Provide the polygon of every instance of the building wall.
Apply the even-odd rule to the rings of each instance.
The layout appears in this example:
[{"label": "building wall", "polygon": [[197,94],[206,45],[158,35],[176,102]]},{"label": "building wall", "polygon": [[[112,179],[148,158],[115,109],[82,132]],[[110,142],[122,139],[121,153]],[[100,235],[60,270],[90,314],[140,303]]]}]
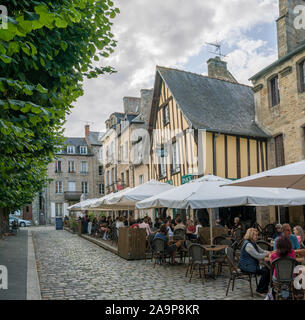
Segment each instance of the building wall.
[{"label": "building wall", "polygon": [[[151,177],[164,182],[169,182],[176,186],[182,184],[182,177],[190,174],[197,176],[212,174],[226,178],[235,179],[247,176],[251,174],[261,172],[267,168],[267,163],[266,140],[247,137],[240,137],[203,131],[195,131],[194,134],[187,132],[190,128],[187,120],[182,113],[172,96],[170,91],[163,82],[161,89],[161,95],[156,120],[153,136],[152,156],[151,165]],[[172,142],[177,133],[181,133],[180,138],[176,138],[176,142],[179,144],[180,156],[180,171],[172,175],[171,168],[171,163],[167,164],[167,177],[159,177],[158,158],[158,147],[162,144],[166,145],[166,141]],[[164,115],[163,106],[168,102],[169,108],[169,117],[170,123],[164,127],[163,119]],[[170,158],[170,146],[167,144],[168,156]]]},{"label": "building wall", "polygon": [[[274,137],[281,134],[283,135],[285,165],[303,160],[305,157],[305,138],[304,134],[305,118],[305,92],[300,92],[299,83],[298,63],[305,58],[305,50],[280,65],[274,68],[253,82],[255,93],[255,102],[257,122]],[[280,104],[274,107],[270,107],[269,80],[273,75],[278,75],[279,78]],[[304,219],[303,206],[296,208],[290,208],[290,222],[304,225]],[[269,162],[268,164],[270,169],[276,167],[275,144],[275,140],[273,137],[268,144],[268,156]],[[276,215],[266,212],[263,218],[264,224],[275,221]]]}]

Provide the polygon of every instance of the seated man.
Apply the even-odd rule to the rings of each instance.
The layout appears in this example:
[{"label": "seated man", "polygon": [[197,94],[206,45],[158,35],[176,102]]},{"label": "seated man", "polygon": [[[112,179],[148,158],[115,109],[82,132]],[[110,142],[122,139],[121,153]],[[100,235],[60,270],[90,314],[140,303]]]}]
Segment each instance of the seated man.
[{"label": "seated man", "polygon": [[[283,236],[289,239],[292,245],[292,249],[295,250],[300,249],[300,245],[298,240],[296,236],[295,235],[291,233],[291,226],[288,224],[283,224],[282,229],[282,236]],[[278,238],[275,239],[274,244],[274,251],[278,250],[277,249],[276,244]]]},{"label": "seated man", "polygon": [[178,229],[181,229],[186,230],[186,227],[183,223],[181,218],[179,216],[176,220],[177,223],[175,227],[174,226],[174,231]]},{"label": "seated man", "polygon": [[276,224],[275,229],[276,227],[276,233],[272,236],[273,240],[274,240],[282,235],[282,225],[280,224]]},{"label": "seated man", "polygon": [[175,262],[175,258],[178,248],[183,244],[183,240],[180,240],[178,241],[174,244],[169,244],[169,240],[167,227],[166,224],[162,224],[164,225],[161,225],[160,230],[155,236],[154,239],[159,238],[165,240],[165,253],[169,254],[171,256],[172,260],[172,264],[176,263]]}]

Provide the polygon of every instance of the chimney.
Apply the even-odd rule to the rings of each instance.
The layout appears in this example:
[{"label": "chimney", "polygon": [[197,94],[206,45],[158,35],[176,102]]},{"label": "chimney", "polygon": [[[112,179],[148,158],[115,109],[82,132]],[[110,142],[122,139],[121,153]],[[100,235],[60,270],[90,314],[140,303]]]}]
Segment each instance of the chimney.
[{"label": "chimney", "polygon": [[124,113],[138,113],[140,109],[140,98],[134,97],[124,97],[123,100]]},{"label": "chimney", "polygon": [[143,116],[143,120],[147,123],[148,123],[151,109],[153,97],[153,89],[143,89],[139,92],[141,92],[141,99],[140,112],[141,112]]},{"label": "chimney", "polygon": [[300,29],[295,28],[294,22],[297,17],[294,13],[294,9],[297,5],[301,5],[305,6],[305,0],[279,0],[279,17],[276,22],[277,22],[278,47],[278,57],[280,58],[286,55],[295,49],[299,46],[301,42],[305,40],[305,29],[302,28]]},{"label": "chimney", "polygon": [[88,138],[89,136],[90,130],[90,126],[89,125],[85,125],[85,138]]},{"label": "chimney", "polygon": [[217,57],[209,59],[207,62],[208,66],[208,75],[209,77],[232,82],[237,83],[237,81],[228,70],[227,67],[227,62],[221,60],[220,57],[217,56]]}]

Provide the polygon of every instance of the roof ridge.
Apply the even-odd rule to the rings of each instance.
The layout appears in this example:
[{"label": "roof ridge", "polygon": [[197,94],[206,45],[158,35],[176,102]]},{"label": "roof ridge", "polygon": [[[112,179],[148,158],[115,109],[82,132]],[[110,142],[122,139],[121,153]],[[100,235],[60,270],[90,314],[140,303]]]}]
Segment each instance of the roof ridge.
[{"label": "roof ridge", "polygon": [[175,68],[164,67],[162,66],[157,65],[156,68],[160,68],[169,70],[182,72],[191,74],[205,78],[210,79],[222,81],[230,83],[237,85],[239,85],[247,87],[252,89],[253,87],[249,85],[244,84],[237,82],[230,81],[228,80],[220,79],[204,75],[196,73],[189,71],[182,70]]}]

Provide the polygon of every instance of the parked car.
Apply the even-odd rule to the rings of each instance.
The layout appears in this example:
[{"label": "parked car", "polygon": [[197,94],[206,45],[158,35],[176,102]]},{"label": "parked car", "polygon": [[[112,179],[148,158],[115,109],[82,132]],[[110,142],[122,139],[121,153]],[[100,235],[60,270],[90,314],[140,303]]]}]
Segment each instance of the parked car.
[{"label": "parked car", "polygon": [[24,220],[16,217],[12,215],[10,215],[10,221],[12,217],[12,219],[16,219],[18,223],[18,226],[23,227],[31,226],[32,225],[31,221],[27,220]]}]

